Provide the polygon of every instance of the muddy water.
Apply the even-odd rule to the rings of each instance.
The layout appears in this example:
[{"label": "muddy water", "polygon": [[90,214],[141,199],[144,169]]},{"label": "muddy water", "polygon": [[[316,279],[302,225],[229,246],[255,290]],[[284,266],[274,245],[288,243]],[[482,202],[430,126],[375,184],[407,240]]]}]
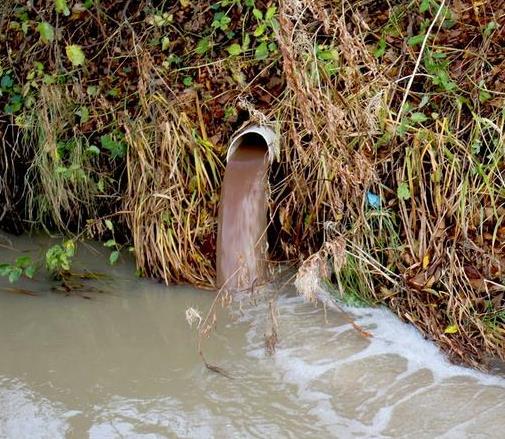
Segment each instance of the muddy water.
[{"label": "muddy water", "polygon": [[264,281],[265,273],[265,255],[267,214],[266,185],[267,165],[267,151],[265,143],[259,135],[244,135],[244,142],[234,153],[227,164],[223,182],[220,204],[217,249],[217,283],[220,287],[224,285],[231,290],[251,288],[253,282],[260,283]]},{"label": "muddy water", "polygon": [[[261,302],[254,306],[246,301],[229,316],[221,315],[217,330],[203,347],[209,361],[226,369],[234,379],[228,379],[205,368],[196,354],[194,333],[185,322],[185,309],[190,306],[204,311],[211,305],[212,294],[185,287],[166,287],[150,281],[135,279],[133,262],[123,259],[115,268],[107,268],[103,247],[80,245],[75,269],[106,270],[110,278],[93,284],[103,292],[88,292],[87,299],[50,292],[51,285],[42,277],[17,285],[36,293],[37,297],[3,290],[9,284],[0,279],[0,438],[166,438],[305,437],[502,438],[504,425],[505,381],[448,364],[434,347],[384,310],[349,310],[358,322],[373,333],[373,338],[363,338],[340,312],[330,309],[326,313],[294,296],[290,287],[281,294],[278,302],[280,342],[276,355],[268,357],[264,350],[266,304]],[[23,238],[13,240],[14,247],[37,254],[47,247],[47,241]],[[0,248],[0,262],[22,253]]]}]

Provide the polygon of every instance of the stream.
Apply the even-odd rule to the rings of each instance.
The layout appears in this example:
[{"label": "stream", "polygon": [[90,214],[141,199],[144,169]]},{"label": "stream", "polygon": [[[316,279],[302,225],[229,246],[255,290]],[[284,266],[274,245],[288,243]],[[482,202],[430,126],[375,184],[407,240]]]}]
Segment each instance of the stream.
[{"label": "stream", "polygon": [[[185,286],[169,286],[136,277],[132,257],[123,254],[116,266],[108,266],[108,250],[98,244],[80,243],[72,270],[102,272],[108,277],[86,282],[85,292],[77,295],[54,291],[43,270],[32,280],[24,279],[13,285],[0,277],[0,438],[211,438],[246,437],[277,438],[322,437],[425,438],[504,438],[505,380],[497,375],[489,375],[449,364],[435,346],[385,309],[346,309],[347,313],[305,303],[290,286],[281,291],[277,303],[279,330],[278,350],[271,356],[266,353],[264,336],[268,323],[268,305],[259,298],[256,304],[246,300],[219,315],[216,329],[202,346],[208,361],[226,370],[231,379],[207,369],[197,353],[197,331],[186,323],[185,312],[190,306],[205,315],[214,298],[214,293]],[[15,237],[0,235],[0,262],[12,261],[24,253],[38,258],[54,242],[42,237]],[[351,326],[349,316],[374,336],[366,337]]]}]

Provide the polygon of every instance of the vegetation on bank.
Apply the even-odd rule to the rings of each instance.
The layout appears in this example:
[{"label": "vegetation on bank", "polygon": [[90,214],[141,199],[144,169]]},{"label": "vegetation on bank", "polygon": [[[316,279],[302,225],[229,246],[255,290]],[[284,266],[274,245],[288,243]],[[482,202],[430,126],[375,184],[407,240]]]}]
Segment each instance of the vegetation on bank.
[{"label": "vegetation on bank", "polygon": [[317,288],[316,277],[327,276],[343,296],[370,303],[384,303],[443,347],[453,359],[482,367],[488,355],[505,359],[505,141],[505,6],[498,0],[398,0],[389,4],[372,0],[352,2],[281,0],[160,1],[54,0],[27,2],[7,0],[0,5],[0,70],[2,151],[0,155],[0,223],[5,230],[44,228],[75,236],[85,234],[121,245],[133,245],[139,270],[144,275],[210,287],[214,278],[216,218],[225,149],[231,133],[247,121],[273,124],[283,140],[271,173],[270,246],[272,259],[301,265],[299,277],[308,296]]}]

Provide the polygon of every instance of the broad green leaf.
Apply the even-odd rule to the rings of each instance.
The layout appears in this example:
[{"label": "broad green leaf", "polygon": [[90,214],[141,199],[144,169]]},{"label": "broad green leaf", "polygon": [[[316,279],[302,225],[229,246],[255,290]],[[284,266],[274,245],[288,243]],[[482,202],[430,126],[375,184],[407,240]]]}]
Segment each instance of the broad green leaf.
[{"label": "broad green leaf", "polygon": [[385,52],[387,46],[386,41],[384,38],[381,38],[378,43],[376,48],[373,53],[373,54],[375,58],[379,58],[383,56]]},{"label": "broad green leaf", "polygon": [[23,272],[23,269],[18,267],[13,267],[10,272],[8,276],[9,282],[12,283],[16,282],[19,279]]},{"label": "broad green leaf", "polygon": [[81,46],[77,45],[69,45],[67,46],[66,47],[66,53],[68,58],[71,62],[73,66],[78,66],[83,65],[86,59],[83,51],[82,50]]},{"label": "broad green leaf", "polygon": [[21,256],[17,258],[15,262],[16,267],[23,268],[25,268],[32,264],[32,260],[31,257],[27,256]]},{"label": "broad green leaf", "polygon": [[263,60],[267,58],[268,56],[269,51],[268,50],[268,46],[266,42],[263,42],[259,45],[258,45],[255,51],[255,58],[258,60]]},{"label": "broad green leaf", "polygon": [[198,41],[195,51],[197,54],[202,55],[206,53],[210,48],[210,43],[208,38],[206,37]]},{"label": "broad green leaf", "polygon": [[107,219],[106,218],[105,223],[106,227],[111,231],[113,231],[113,224],[111,220]]},{"label": "broad green leaf", "polygon": [[411,123],[417,124],[418,123],[422,123],[429,119],[428,118],[424,113],[420,112],[415,112],[411,114],[410,119]]},{"label": "broad green leaf", "polygon": [[397,195],[400,200],[407,200],[411,198],[411,194],[407,183],[403,182],[398,185],[397,191]]},{"label": "broad green leaf", "polygon": [[104,244],[104,246],[110,248],[116,246],[116,241],[113,239],[111,239],[107,241]]},{"label": "broad green leaf", "polygon": [[12,78],[8,75],[4,75],[1,80],[0,83],[0,87],[3,89],[8,89],[12,87],[13,86],[13,82]]},{"label": "broad green leaf", "polygon": [[253,9],[253,13],[254,17],[258,20],[262,20],[263,19],[263,15],[262,11],[256,8]]},{"label": "broad green leaf", "polygon": [[111,153],[111,159],[122,158],[126,153],[126,146],[122,141],[117,141],[110,135],[104,135],[100,137],[102,147],[107,150]]},{"label": "broad green leaf", "polygon": [[66,16],[70,15],[70,11],[66,0],[54,0],[55,8],[55,9],[57,13],[61,13]]},{"label": "broad green leaf", "polygon": [[416,35],[410,38],[409,38],[407,42],[409,46],[414,46],[418,45],[422,43],[425,37],[425,34],[418,34],[420,35]]},{"label": "broad green leaf", "polygon": [[421,5],[420,3],[419,11],[422,13],[427,12],[430,6],[430,1],[432,0],[422,0]]},{"label": "broad green leaf", "polygon": [[457,325],[449,325],[445,328],[444,333],[448,334],[452,334],[460,332],[459,331],[459,329]]},{"label": "broad green leaf", "polygon": [[265,16],[265,20],[268,21],[272,19],[275,15],[277,11],[277,7],[275,6],[270,6],[267,10]]},{"label": "broad green leaf", "polygon": [[119,255],[120,255],[119,251],[113,251],[110,255],[109,259],[110,265],[114,265],[117,261],[119,259]]},{"label": "broad green leaf", "polygon": [[164,36],[161,40],[161,47],[162,51],[166,51],[169,48],[170,40],[168,37]]},{"label": "broad green leaf", "polygon": [[27,267],[26,267],[24,271],[25,276],[26,276],[31,279],[33,278],[33,277],[36,272],[36,267],[35,265],[31,265]]},{"label": "broad green leaf", "polygon": [[255,37],[259,37],[264,34],[264,33],[266,29],[266,24],[264,23],[260,23],[256,28],[253,34]]},{"label": "broad green leaf", "polygon": [[93,155],[98,156],[100,153],[100,149],[95,145],[91,145],[86,148],[86,150],[87,152]]},{"label": "broad green leaf", "polygon": [[7,276],[10,272],[12,267],[10,264],[2,263],[4,264],[0,264],[0,276]]},{"label": "broad green leaf", "polygon": [[240,55],[242,51],[242,49],[240,45],[236,43],[234,43],[227,47],[227,51],[228,51],[230,55],[235,56]]},{"label": "broad green leaf", "polygon": [[38,31],[40,35],[40,39],[44,44],[48,44],[52,42],[54,39],[54,29],[50,23],[46,22],[42,22],[37,25],[37,31]]}]

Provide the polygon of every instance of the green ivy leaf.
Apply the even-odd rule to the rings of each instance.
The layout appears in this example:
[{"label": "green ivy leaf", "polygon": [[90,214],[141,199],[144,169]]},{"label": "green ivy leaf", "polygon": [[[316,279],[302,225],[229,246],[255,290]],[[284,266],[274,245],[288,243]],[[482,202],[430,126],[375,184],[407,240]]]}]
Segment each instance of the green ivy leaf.
[{"label": "green ivy leaf", "polygon": [[239,44],[235,43],[227,47],[227,50],[229,54],[233,56],[237,56],[241,54],[242,50],[241,46]]},{"label": "green ivy leaf", "polygon": [[253,34],[255,37],[259,37],[264,34],[264,33],[266,29],[266,24],[264,23],[260,23],[256,28]]},{"label": "green ivy leaf", "polygon": [[4,75],[1,80],[0,83],[0,87],[3,89],[9,89],[13,86],[13,82],[12,78],[8,75]]},{"label": "green ivy leaf", "polygon": [[268,46],[266,42],[263,42],[259,45],[258,45],[255,51],[255,58],[258,60],[263,60],[267,58],[269,53],[268,48]]},{"label": "green ivy leaf", "polygon": [[411,194],[407,183],[403,182],[398,185],[397,191],[397,195],[400,200],[407,200],[411,198]]},{"label": "green ivy leaf", "polygon": [[169,48],[170,40],[168,37],[164,36],[161,40],[161,49],[162,51],[166,51]]},{"label": "green ivy leaf", "polygon": [[68,16],[70,15],[70,11],[66,0],[54,0],[55,8],[55,9],[57,13],[61,13],[66,16]]},{"label": "green ivy leaf", "polygon": [[32,264],[32,260],[30,256],[21,256],[17,258],[15,262],[15,266],[23,269],[27,267]]},{"label": "green ivy leaf", "polygon": [[410,115],[410,119],[411,123],[416,124],[425,122],[428,118],[424,113],[420,112],[415,112]]},{"label": "green ivy leaf", "polygon": [[381,38],[378,43],[376,48],[373,53],[373,54],[375,58],[379,58],[383,56],[385,52],[387,46],[386,41],[384,38]]},{"label": "green ivy leaf", "polygon": [[111,159],[122,158],[126,153],[126,146],[122,141],[117,141],[110,135],[104,135],[100,137],[102,147],[107,150],[111,153]]},{"label": "green ivy leaf", "polygon": [[37,31],[39,32],[40,36],[40,40],[45,44],[50,44],[54,39],[55,34],[54,33],[54,29],[50,23],[46,22],[42,22],[37,25]]},{"label": "green ivy leaf", "polygon": [[26,267],[24,271],[25,276],[26,276],[31,279],[32,279],[36,272],[36,270],[37,270],[35,265],[31,265],[27,267]]},{"label": "green ivy leaf", "polygon": [[12,267],[12,268],[9,273],[8,278],[10,283],[14,283],[14,282],[18,281],[23,272],[23,269],[18,267]]},{"label": "green ivy leaf", "polygon": [[409,38],[407,42],[409,46],[414,46],[418,45],[422,43],[425,37],[425,34],[418,34],[420,35],[416,35]]},{"label": "green ivy leaf", "polygon": [[197,54],[202,55],[206,53],[210,48],[210,42],[208,38],[206,37],[207,38],[202,38],[197,44],[195,51]]},{"label": "green ivy leaf", "polygon": [[420,3],[419,11],[422,13],[427,12],[430,6],[430,0],[422,0],[421,5]]},{"label": "green ivy leaf", "polygon": [[275,6],[270,6],[267,10],[265,16],[265,20],[268,21],[272,19],[275,15],[277,11],[277,7]]},{"label": "green ivy leaf", "polygon": [[83,65],[86,59],[83,51],[82,50],[81,46],[77,45],[69,45],[67,46],[66,47],[66,53],[68,58],[71,62],[73,66],[78,66]]},{"label": "green ivy leaf", "polygon": [[95,145],[91,145],[86,148],[86,150],[87,152],[92,155],[97,156],[100,154],[100,149]]},{"label": "green ivy leaf", "polygon": [[110,255],[109,258],[110,265],[113,265],[118,261],[120,253],[116,250],[117,251],[113,251]]}]

